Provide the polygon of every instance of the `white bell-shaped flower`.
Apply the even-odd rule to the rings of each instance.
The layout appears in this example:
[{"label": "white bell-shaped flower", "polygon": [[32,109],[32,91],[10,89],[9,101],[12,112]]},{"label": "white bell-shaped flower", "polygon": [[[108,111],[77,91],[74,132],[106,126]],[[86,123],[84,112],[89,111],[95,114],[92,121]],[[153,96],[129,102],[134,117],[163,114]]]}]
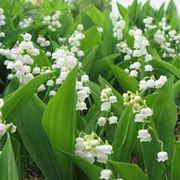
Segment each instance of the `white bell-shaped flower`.
[{"label": "white bell-shaped flower", "polygon": [[162,152],[158,152],[157,155],[157,161],[160,162],[162,161],[163,162],[167,160],[168,160],[168,153],[164,151],[160,151]]},{"label": "white bell-shaped flower", "polygon": [[138,136],[137,136],[140,140],[140,142],[150,142],[152,139],[151,134],[147,131],[149,130],[143,129],[142,129],[138,131]]},{"label": "white bell-shaped flower", "polygon": [[100,175],[100,179],[109,180],[110,180],[112,175],[112,171],[109,169],[105,169],[103,170],[102,170]]}]

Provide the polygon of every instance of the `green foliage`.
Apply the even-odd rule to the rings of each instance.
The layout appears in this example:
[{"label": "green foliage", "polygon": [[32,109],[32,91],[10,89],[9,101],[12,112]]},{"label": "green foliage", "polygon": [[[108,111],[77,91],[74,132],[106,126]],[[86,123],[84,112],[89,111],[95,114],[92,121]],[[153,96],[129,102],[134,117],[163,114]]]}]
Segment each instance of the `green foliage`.
[{"label": "green foliage", "polygon": [[[71,2],[62,0],[35,0],[28,2],[21,0],[0,0],[0,6],[4,11],[6,24],[0,27],[0,33],[5,31],[5,37],[0,37],[0,95],[4,100],[4,104],[0,102],[0,180],[38,179],[57,180],[99,180],[103,169],[109,169],[113,172],[110,179],[137,180],[180,180],[180,174],[178,168],[180,164],[180,132],[179,128],[180,100],[180,60],[179,55],[180,51],[179,42],[180,19],[175,4],[171,0],[166,10],[163,3],[158,10],[153,8],[148,1],[142,5],[136,0],[127,8],[118,2],[117,5],[121,18],[115,17],[114,25],[110,16],[111,10],[108,0],[75,0]],[[39,50],[39,55],[34,57],[28,50],[15,52],[25,33],[31,34],[32,45]],[[112,146],[112,152],[108,154],[106,165],[99,161],[97,153],[103,159],[103,149],[101,153],[95,149],[97,141],[99,147],[104,145],[109,151],[106,145]],[[39,67],[41,72],[32,74],[33,78],[22,85],[18,79],[23,71],[26,76],[28,73],[28,67],[32,68]],[[143,122],[136,122],[136,116],[144,108],[149,108],[153,111],[150,117],[144,117]],[[141,142],[139,135],[139,130],[148,130],[152,140],[148,142]],[[6,58],[12,62],[25,61],[30,57],[34,61],[19,68],[15,64],[6,65]],[[61,25],[52,32],[49,27],[57,24],[54,14],[57,10],[62,14],[58,20]],[[168,159],[164,162],[158,162],[157,153],[162,151],[168,152]],[[102,110],[102,104],[108,102],[111,96],[116,98],[107,112]],[[153,17],[152,24],[156,26],[151,29],[145,28],[144,18]],[[158,83],[140,90],[142,79],[145,83],[149,80]],[[42,35],[51,45],[43,47],[37,40]],[[19,23],[30,17],[33,21],[28,26],[21,28]],[[81,83],[82,75],[88,75],[89,79],[78,90],[78,82]],[[166,17],[166,23],[170,26],[171,30],[163,30],[161,20]],[[118,48],[123,41],[132,52],[126,52]],[[85,105],[84,110],[77,111],[77,104],[82,101]],[[133,37],[130,32],[136,27],[142,30]],[[132,55],[136,51],[146,50],[144,54],[140,56]],[[117,123],[110,123],[110,116],[117,116]],[[103,127],[98,121],[100,117],[104,117],[106,121]],[[157,41],[155,35],[159,30],[164,33]],[[48,15],[51,22],[44,24],[42,19]],[[154,70],[149,72],[145,69],[145,65],[151,65]],[[174,29],[177,34],[174,41],[170,35]],[[153,56],[151,61],[144,61],[147,54]],[[149,44],[141,49],[135,46],[146,44],[146,38]],[[105,88],[110,92],[107,97],[102,93]],[[79,147],[77,138],[85,140]],[[84,91],[88,92],[88,97],[83,101]],[[141,64],[139,68],[131,66],[137,62]],[[131,71],[137,71],[137,76],[130,75]],[[160,77],[165,78],[165,82],[158,81]],[[122,33],[122,39],[115,36]],[[118,20],[124,21],[124,28],[120,29],[123,23]],[[93,140],[89,139],[89,134],[93,136]],[[50,80],[54,85],[47,85]],[[76,149],[84,147],[81,152]],[[16,133],[14,128],[13,123],[17,128]],[[130,59],[125,56],[130,54]],[[42,85],[45,89],[39,89]],[[8,127],[4,132],[4,126]],[[77,60],[76,64],[71,63]],[[73,47],[73,43],[78,45]],[[13,73],[14,78],[10,78]],[[143,42],[142,36],[145,38]],[[25,59],[22,58],[27,55]]]},{"label": "green foliage", "polygon": [[55,97],[52,98],[48,104],[45,110],[43,118],[43,125],[46,132],[53,148],[56,157],[59,164],[60,172],[61,170],[63,179],[69,179],[69,180],[73,178],[73,167],[72,163],[64,154],[60,153],[60,150],[65,151],[72,153],[74,148],[74,144],[76,128],[75,104],[75,83],[77,71],[76,67],[69,75],[68,77],[63,84],[59,89]]},{"label": "green foliage", "polygon": [[0,155],[0,162],[1,166],[0,171],[0,179],[8,180],[15,179],[13,180],[18,180],[20,179],[18,174],[17,167],[15,159],[15,157],[12,146],[11,141],[9,134],[8,135],[8,136],[5,144]]}]

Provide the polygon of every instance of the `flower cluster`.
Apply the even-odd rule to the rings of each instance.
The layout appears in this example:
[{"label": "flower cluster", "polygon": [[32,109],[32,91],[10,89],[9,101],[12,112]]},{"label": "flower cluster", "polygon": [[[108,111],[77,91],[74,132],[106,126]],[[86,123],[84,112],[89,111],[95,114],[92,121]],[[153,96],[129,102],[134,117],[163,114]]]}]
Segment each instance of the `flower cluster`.
[{"label": "flower cluster", "polygon": [[[145,103],[142,99],[138,94],[139,93],[135,94],[131,92],[128,92],[123,94],[124,101],[124,105],[127,106],[131,106],[135,115],[135,117],[134,121],[138,123],[144,123],[144,127],[148,120],[153,114],[153,112],[151,108],[147,107]],[[138,138],[140,138],[140,142],[146,142],[151,141],[152,138],[147,129],[140,129],[138,133]]]},{"label": "flower cluster", "polygon": [[[135,94],[131,92],[128,92],[123,94],[124,104],[125,106],[129,106],[132,107],[133,112],[135,116],[134,121],[137,123],[143,123],[143,128],[138,131],[138,135],[137,138],[140,139],[140,142],[151,142],[152,138],[150,133],[149,133],[148,129],[145,128],[147,124],[147,126],[152,129],[150,126],[151,117],[153,116],[153,110],[149,107],[147,107],[146,103],[138,94],[138,93]],[[163,161],[168,160],[168,156],[166,151],[165,153],[163,150],[163,142],[158,139],[161,145],[161,148],[162,152],[160,152],[157,154],[158,158],[157,160],[159,161]]]},{"label": "flower cluster", "polygon": [[[46,52],[46,55],[54,60],[53,64],[52,64],[50,69],[53,70],[59,70],[59,73],[56,78],[52,80],[52,79],[47,82],[45,86],[45,84],[40,85],[39,89],[38,87],[38,92],[40,92],[46,90],[46,87],[50,87],[49,96],[55,96],[57,87],[61,85],[67,77],[70,71],[77,65],[81,68],[81,63],[79,62],[78,57],[84,55],[84,53],[80,48],[80,41],[84,38],[84,34],[81,31],[83,30],[83,26],[80,24],[70,37],[68,39],[68,44],[66,45],[61,46],[60,48],[55,50],[56,51],[52,53],[50,52]],[[81,81],[77,81],[77,87],[76,87],[78,98],[76,108],[76,110],[85,110],[87,109],[85,101],[85,99],[89,97],[90,93],[90,91],[89,87],[87,87],[86,83],[89,79],[90,78],[86,75],[81,76]],[[44,37],[40,36],[39,36],[37,40],[41,47],[45,47],[50,45],[50,41],[47,41]],[[64,43],[64,39],[63,37],[63,41]],[[36,70],[40,70],[38,69],[36,68]]]},{"label": "flower cluster", "polygon": [[31,17],[27,18],[26,18],[19,22],[19,26],[21,29],[26,28],[32,25],[33,23],[33,21]]},{"label": "flower cluster", "polygon": [[118,40],[122,40],[123,36],[123,31],[125,27],[125,21],[119,18],[121,17],[116,14],[112,13],[111,12],[110,17],[112,21],[113,27],[113,36]]},{"label": "flower cluster", "polygon": [[134,37],[134,46],[133,57],[139,57],[144,56],[148,54],[147,51],[147,46],[149,46],[149,42],[145,36],[143,35],[143,31],[141,29],[135,28],[133,30],[132,28],[129,32],[129,35]]},{"label": "flower cluster", "polygon": [[113,95],[112,89],[109,87],[104,88],[101,92],[101,98],[100,96],[102,104],[101,105],[101,111],[103,111],[107,112],[111,109],[111,105],[117,102],[117,97]]},{"label": "flower cluster", "polygon": [[148,80],[145,79],[140,81],[139,84],[139,89],[140,91],[145,90],[149,88],[153,88],[158,89],[163,87],[167,80],[167,77],[162,75],[158,78],[160,79],[154,80],[153,78],[149,78]]},{"label": "flower cluster", "polygon": [[2,112],[1,111],[4,105],[4,101],[1,97],[0,100],[0,141],[1,139],[6,133],[7,132],[14,133],[16,130],[16,126],[12,123],[6,124],[5,120],[4,122],[3,119]]},{"label": "flower cluster", "polygon": [[164,51],[163,55],[161,56],[165,57],[169,57],[173,58],[177,56],[176,50],[175,49],[171,47],[171,43],[169,42],[168,41],[166,38],[168,35],[165,34],[167,33],[163,32],[165,31],[159,30],[155,33],[154,38],[155,40],[160,46]]},{"label": "flower cluster", "polygon": [[5,19],[6,19],[4,13],[4,11],[1,7],[0,10],[0,27],[5,25],[6,24]]},{"label": "flower cluster", "polygon": [[135,27],[135,28],[130,30],[129,33],[130,36],[133,36],[134,40],[134,44],[132,49],[130,48],[126,42],[121,42],[117,44],[117,47],[118,51],[124,54],[124,60],[130,60],[133,58],[139,58],[139,59],[136,63],[136,61],[130,64],[128,68],[125,68],[125,72],[129,74],[129,76],[137,78],[140,71],[143,70],[146,72],[151,72],[153,71],[153,67],[149,64],[147,63],[153,59],[152,55],[148,53],[147,48],[149,46],[149,42],[147,38],[143,35],[143,31],[142,30]]},{"label": "flower cluster", "polygon": [[150,30],[156,28],[156,25],[153,24],[153,18],[148,16],[148,18],[147,16],[144,20],[143,18],[143,22],[145,25],[145,30]]},{"label": "flower cluster", "polygon": [[131,106],[134,113],[139,112],[141,108],[142,100],[141,98],[138,94],[138,93],[135,94],[129,91],[128,92],[123,94],[124,104],[126,106]]},{"label": "flower cluster", "polygon": [[134,77],[138,77],[138,70],[140,70],[141,64],[140,62],[135,62],[131,64],[130,63],[129,68],[126,68],[125,71],[126,72],[130,75],[128,76]]},{"label": "flower cluster", "polygon": [[83,30],[83,26],[82,25],[78,25],[77,30],[75,30],[73,34],[69,37],[68,42],[69,42],[70,50],[69,50],[68,46],[63,46],[55,51],[56,52],[52,53],[52,59],[54,59],[55,60],[52,66],[52,69],[58,69],[60,70],[60,74],[58,78],[56,80],[56,85],[60,85],[64,81],[71,70],[77,65],[81,66],[81,65],[76,56],[83,56],[84,54],[84,52],[80,50],[80,41],[84,38],[84,34],[80,32]]},{"label": "flower cluster", "polygon": [[85,38],[84,34],[82,32],[84,28],[83,25],[79,24],[77,27],[77,28],[71,36],[69,37],[68,42],[71,47],[71,52],[78,56],[79,57],[84,56],[84,52],[81,50],[80,49],[80,41]]},{"label": "flower cluster", "polygon": [[9,50],[5,49],[0,49],[0,54],[7,57],[10,60],[6,60],[4,63],[7,68],[11,70],[11,72],[8,76],[8,79],[12,79],[14,77],[18,78],[21,84],[27,83],[30,80],[35,76],[33,76],[32,67],[34,62],[33,57],[39,55],[39,51],[38,49],[34,47],[33,43],[31,40],[31,35],[27,33],[23,35],[23,41],[15,45],[15,47]]},{"label": "flower cluster", "polygon": [[98,118],[98,122],[97,123],[100,127],[105,126],[106,122],[108,121],[110,125],[113,124],[117,124],[118,120],[117,116],[116,116],[112,114],[111,116],[107,118],[102,116]]},{"label": "flower cluster", "polygon": [[51,16],[49,15],[45,17],[44,16],[42,23],[48,25],[48,29],[53,32],[53,31],[57,31],[55,30],[61,27],[61,23],[59,22],[61,13],[59,12],[61,11],[56,11],[56,13]]},{"label": "flower cluster", "polygon": [[[0,8],[0,30],[1,28],[1,27],[5,25],[6,24],[5,20],[6,18],[4,14],[4,10]],[[0,32],[0,38],[3,37],[5,37],[5,33],[4,32]]]},{"label": "flower cluster", "polygon": [[101,106],[101,112],[107,112],[106,115],[107,116],[100,116],[98,119],[97,124],[101,127],[105,126],[107,122],[111,125],[112,124],[117,124],[118,118],[113,114],[114,113],[110,111],[111,109],[111,105],[117,102],[117,97],[113,95],[112,89],[110,87],[106,86],[106,88],[102,89],[101,93],[101,97],[100,98],[102,103]]},{"label": "flower cluster", "polygon": [[163,17],[161,21],[160,20],[159,25],[163,31],[167,31],[171,29],[171,26],[167,24],[167,20],[166,17]]},{"label": "flower cluster", "polygon": [[109,142],[103,142],[103,140],[94,133],[89,134],[91,135],[87,135],[84,133],[80,133],[80,136],[76,138],[75,150],[75,154],[87,160],[92,163],[96,163],[94,162],[96,161],[100,163],[106,164],[108,159],[108,157],[111,153],[112,155],[112,146],[107,143]]},{"label": "flower cluster", "polygon": [[180,43],[180,33],[179,33],[175,30],[174,29],[172,30],[170,25],[167,24],[167,20],[164,16],[159,24],[160,27],[159,28],[154,35],[154,37],[155,41],[159,44],[161,49],[163,50],[163,55],[161,55],[165,58],[170,57],[170,58],[174,58],[178,56],[179,56],[179,52],[178,47]]},{"label": "flower cluster", "polygon": [[37,43],[40,44],[41,47],[46,47],[50,46],[50,41],[46,40],[43,36],[39,36],[37,39]]},{"label": "flower cluster", "polygon": [[56,80],[56,84],[58,85],[62,84],[62,83],[66,78],[70,71],[78,64],[78,60],[75,56],[74,53],[70,52],[67,47],[62,47],[58,49],[53,53],[52,54],[52,59],[54,59],[55,60],[52,66],[52,69],[58,69],[60,70],[60,74],[58,78]]},{"label": "flower cluster", "polygon": [[131,48],[129,48],[127,43],[125,42],[121,42],[116,45],[116,46],[119,52],[126,54],[124,57],[124,60],[130,60],[132,58],[132,54],[133,52]]},{"label": "flower cluster", "polygon": [[59,43],[61,44],[65,42],[66,40],[67,39],[63,37],[59,37],[58,40]]},{"label": "flower cluster", "polygon": [[77,110],[83,111],[81,110],[87,110],[87,106],[85,100],[89,97],[91,92],[89,87],[85,84],[89,81],[89,76],[87,75],[82,75],[81,78],[81,80],[76,82],[77,99],[76,107],[76,111]]}]

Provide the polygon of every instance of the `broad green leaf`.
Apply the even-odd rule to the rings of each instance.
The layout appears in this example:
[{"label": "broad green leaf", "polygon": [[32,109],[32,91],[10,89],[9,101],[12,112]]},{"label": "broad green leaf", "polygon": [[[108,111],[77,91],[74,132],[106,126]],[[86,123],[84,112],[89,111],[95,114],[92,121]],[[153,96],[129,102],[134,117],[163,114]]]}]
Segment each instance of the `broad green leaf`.
[{"label": "broad green leaf", "polygon": [[62,11],[67,9],[67,5],[65,4],[63,0],[50,0],[52,1],[47,0],[43,0],[42,3],[42,4],[39,9],[39,11],[43,13],[44,14],[50,15],[51,14],[55,12],[56,11]]},{"label": "broad green leaf", "polygon": [[77,17],[76,20],[76,24],[83,24],[85,30],[87,30],[94,26],[94,22],[93,21],[88,15],[83,12],[80,12]]},{"label": "broad green leaf", "polygon": [[8,134],[6,142],[0,155],[0,162],[1,166],[0,171],[0,179],[3,180],[20,180],[17,169],[15,158],[11,142],[10,135]]},{"label": "broad green leaf", "polygon": [[131,6],[129,6],[127,10],[129,18],[131,25],[134,25],[136,23],[138,16],[139,10],[138,12],[139,8],[139,5],[137,1],[138,0],[134,0]]},{"label": "broad green leaf", "polygon": [[178,141],[175,146],[175,147],[172,160],[172,165],[171,169],[172,175],[171,173],[172,180],[176,180],[180,179],[180,173],[179,169],[180,165],[180,144]]},{"label": "broad green leaf", "polygon": [[4,97],[8,95],[14,91],[18,89],[19,85],[19,83],[17,79],[15,78],[13,79],[12,79],[10,83],[9,83],[5,89],[4,93],[3,94]]},{"label": "broad green leaf", "polygon": [[91,90],[91,94],[95,103],[98,104],[100,104],[100,92],[101,90],[99,85],[91,81],[88,82],[88,86],[89,86]]},{"label": "broad green leaf", "polygon": [[178,95],[180,92],[180,80],[179,80],[173,85],[174,95],[175,98],[179,96]]},{"label": "broad green leaf", "polygon": [[86,115],[84,119],[85,119],[86,124],[84,132],[89,134],[93,131],[94,131],[95,124],[97,123],[97,118],[100,113],[100,106],[95,103],[95,104],[92,105],[90,109],[89,109],[87,114]]},{"label": "broad green leaf", "polygon": [[62,173],[63,179],[66,179],[71,180],[73,176],[73,169],[72,162],[63,154],[59,152],[60,150],[65,151],[71,153],[73,152],[75,139],[76,127],[76,116],[75,112],[76,106],[76,100],[75,85],[76,81],[77,67],[70,72],[70,73],[59,89],[56,94],[49,102],[45,110],[43,118],[43,125],[45,130],[52,145],[55,154],[58,161],[59,168]]},{"label": "broad green leaf", "polygon": [[[174,99],[174,94],[172,86],[173,86],[173,78],[170,78],[166,83],[162,89],[161,89],[157,98],[155,104],[153,104],[153,109],[154,113],[153,117],[155,125],[157,129],[161,140],[163,141],[165,150],[169,153],[169,158],[173,157],[172,156],[173,150],[175,143],[175,141],[174,130],[177,118],[177,112],[176,105]],[[163,130],[166,129],[166,131]]]},{"label": "broad green leaf", "polygon": [[89,73],[95,60],[95,58],[98,48],[98,46],[93,47],[83,58],[82,61],[82,68],[86,74],[90,74]]},{"label": "broad green leaf", "polygon": [[152,141],[150,142],[142,142],[138,143],[140,147],[141,144],[142,151],[142,155],[144,162],[145,167],[146,167],[149,180],[154,180],[154,177],[157,180],[161,180],[165,179],[165,164],[157,161],[157,154],[161,149],[160,145],[157,141],[156,136],[155,136],[153,131],[151,130],[149,130],[149,134],[150,133],[152,137]]},{"label": "broad green leaf", "polygon": [[[73,31],[75,27],[74,20],[72,14],[68,13],[65,14],[64,13],[61,17],[61,21],[60,19],[61,23],[62,27],[61,27],[59,31],[60,31],[60,35],[63,36],[67,36],[71,34],[72,34]],[[50,37],[54,37],[52,36],[54,35],[55,40],[57,36],[57,33],[53,34],[50,36]]]},{"label": "broad green leaf", "polygon": [[101,41],[101,38],[99,33],[96,27],[94,26],[90,28],[84,32],[85,37],[81,42],[81,49],[85,51],[85,52],[90,49],[97,45],[99,45]]},{"label": "broad green leaf", "polygon": [[120,3],[117,4],[117,5],[119,12],[123,19],[124,19],[127,13],[127,9]]},{"label": "broad green leaf", "polygon": [[157,68],[161,68],[169,72],[179,78],[180,78],[180,73],[179,69],[178,69],[174,66],[169,63],[164,61],[160,59],[155,58],[155,60],[153,60],[149,63],[151,64],[155,67]]},{"label": "broad green leaf", "polygon": [[106,79],[110,78],[109,77],[109,74],[113,74],[110,72],[109,73],[109,69],[107,63],[106,65],[106,61],[109,61],[114,62],[119,56],[119,54],[112,54],[110,55],[105,57],[101,59],[97,59],[92,65],[92,66],[91,70],[89,74],[92,80],[96,81],[95,82],[97,81],[97,77],[100,75],[104,77]]},{"label": "broad green leaf", "polygon": [[102,11],[100,11],[93,5],[91,6],[89,6],[87,10],[86,8],[86,14],[94,21],[96,25],[103,26],[105,19],[105,18],[101,12]]},{"label": "broad green leaf", "polygon": [[100,45],[102,56],[102,57],[106,57],[113,54],[114,52],[115,54],[116,46],[116,40],[114,39],[112,29],[110,29],[106,34]]},{"label": "broad green leaf", "polygon": [[134,164],[124,163],[112,161],[108,161],[110,162],[111,165],[112,163],[113,168],[117,171],[120,177],[125,180],[148,180],[147,176],[138,166]]},{"label": "broad green leaf", "polygon": [[128,90],[133,91],[131,92],[136,92],[138,89],[138,83],[136,79],[132,77],[131,77],[122,69],[116,65],[115,65],[111,62],[107,61],[107,63],[109,66],[114,75],[118,81],[123,90],[127,91]]},{"label": "broad green leaf", "polygon": [[156,136],[159,136],[160,140],[162,140],[164,150],[168,152],[169,160],[173,159],[172,158],[172,154],[174,149],[175,141],[174,130],[177,118],[176,107],[176,105],[174,101],[173,84],[173,78],[170,78],[163,87],[159,90],[158,94],[154,100],[152,101],[147,101],[147,105],[153,109],[153,122],[155,126],[154,128],[153,126],[154,132],[155,132],[159,133],[154,135],[155,134],[151,132],[153,135],[152,139],[153,139],[151,143],[143,143],[143,151],[145,164],[147,169],[150,180],[154,180],[155,179],[159,180],[163,179],[167,174],[169,177],[169,168],[170,167],[166,166],[166,170],[163,163],[159,163],[156,158],[157,158],[157,154],[160,150],[160,145],[157,141]]},{"label": "broad green leaf", "polygon": [[40,75],[36,77],[29,82],[18,89],[14,92],[13,93],[13,94],[8,96],[8,98],[5,98],[5,104],[2,110],[3,111],[3,115],[6,120],[10,121],[14,121],[15,119],[15,118],[21,110],[21,109],[33,95],[41,84],[49,78],[54,74],[54,72],[52,73],[48,73]]},{"label": "broad green leaf", "polygon": [[16,126],[19,133],[27,150],[30,154],[47,179],[49,180],[53,179],[54,180],[60,180],[61,178],[60,174],[58,170],[58,166],[56,162],[55,156],[47,136],[42,126],[42,117],[44,112],[45,106],[41,100],[37,97],[33,96],[23,108],[15,121]]},{"label": "broad green leaf", "polygon": [[6,37],[3,42],[5,45],[10,46],[11,44],[11,47],[13,43],[13,46],[16,42],[19,36],[24,33],[29,32],[30,34],[34,34],[32,33],[35,32],[37,33],[43,29],[47,27],[47,25],[41,24],[37,25],[33,25],[26,28],[20,29],[18,28],[12,31],[8,31],[6,34]]},{"label": "broad green leaf", "polygon": [[137,137],[138,128],[139,124],[135,123],[133,113],[130,107],[127,107],[123,112],[120,118],[116,129],[115,136],[113,142],[113,150],[112,159],[118,161],[128,162],[132,153],[134,144],[135,144],[135,140]]},{"label": "broad green leaf", "polygon": [[78,156],[68,153],[64,152],[65,155],[69,157],[69,160],[70,158],[73,162],[77,166],[92,180],[99,180],[101,170],[103,169],[98,166],[92,164],[86,160],[85,160]]}]

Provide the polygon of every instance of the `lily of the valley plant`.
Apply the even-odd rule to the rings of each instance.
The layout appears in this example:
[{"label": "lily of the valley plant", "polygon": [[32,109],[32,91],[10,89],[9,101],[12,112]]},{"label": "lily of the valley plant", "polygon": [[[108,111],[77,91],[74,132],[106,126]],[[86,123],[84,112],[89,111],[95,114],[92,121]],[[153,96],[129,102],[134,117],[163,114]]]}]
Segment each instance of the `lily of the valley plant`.
[{"label": "lily of the valley plant", "polygon": [[[158,10],[153,9],[148,1],[142,5],[135,0],[129,7],[125,8],[121,4],[117,4],[118,12],[114,11],[108,1],[88,2],[79,1],[47,0],[42,1],[34,0],[0,0],[0,7],[0,180],[38,179],[59,180],[101,180],[180,180],[180,172],[178,168],[180,164],[180,63],[180,20],[175,5],[172,0],[166,9],[163,4]],[[100,8],[100,3],[105,4]]]}]

